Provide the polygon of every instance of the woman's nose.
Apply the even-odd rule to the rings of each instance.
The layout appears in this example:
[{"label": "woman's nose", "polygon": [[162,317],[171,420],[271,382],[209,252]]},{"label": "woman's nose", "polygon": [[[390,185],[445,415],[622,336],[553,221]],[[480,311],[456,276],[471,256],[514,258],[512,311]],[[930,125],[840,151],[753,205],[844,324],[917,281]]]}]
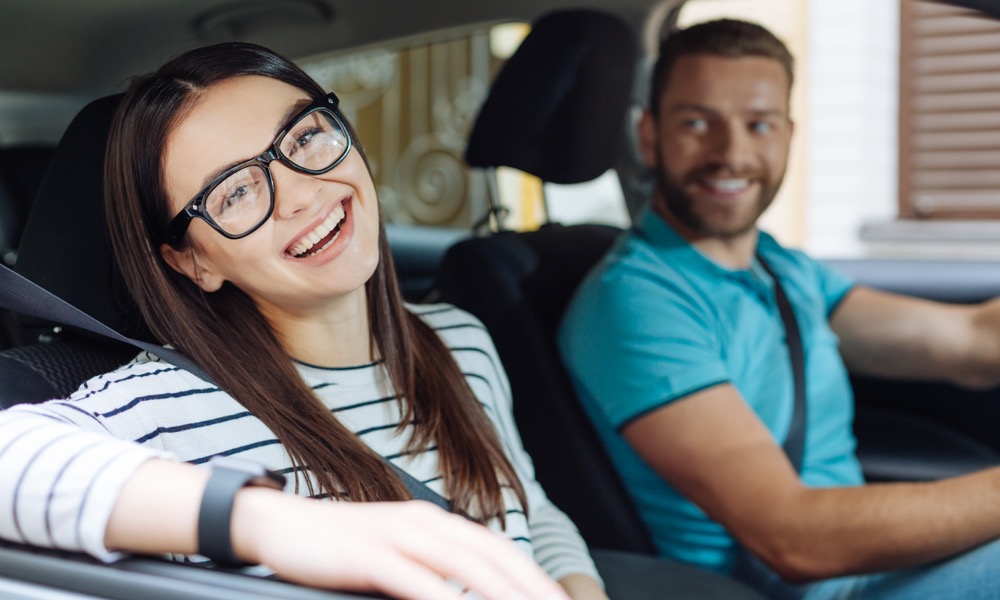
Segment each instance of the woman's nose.
[{"label": "woman's nose", "polygon": [[277,161],[273,161],[269,166],[272,179],[274,184],[275,204],[274,214],[278,218],[285,219],[290,218],[313,205],[317,198],[319,187],[319,181],[316,177],[296,171]]}]

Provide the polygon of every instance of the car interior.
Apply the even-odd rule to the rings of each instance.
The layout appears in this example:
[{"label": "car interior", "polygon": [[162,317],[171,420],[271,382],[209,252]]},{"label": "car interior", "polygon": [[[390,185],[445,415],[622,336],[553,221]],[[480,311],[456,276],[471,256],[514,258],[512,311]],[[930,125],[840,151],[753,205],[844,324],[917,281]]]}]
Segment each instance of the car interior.
[{"label": "car interior", "polygon": [[[505,231],[499,201],[487,190],[487,211],[472,229],[450,229],[389,224],[387,230],[404,293],[411,302],[448,302],[475,314],[491,333],[511,383],[516,421],[540,482],[554,502],[572,518],[590,547],[653,554],[648,534],[575,396],[554,344],[555,329],[576,286],[623,230],[604,224],[562,224],[551,220],[532,231]],[[630,207],[650,188],[649,175],[630,157],[630,132],[646,74],[638,25],[653,3],[631,0],[606,11],[597,3],[548,2],[530,9],[525,1],[483,9],[477,18],[502,21],[508,13],[531,16],[531,31],[497,74],[470,129],[463,154],[467,164],[493,177],[497,168],[512,167],[552,183],[577,185],[615,168]],[[101,173],[109,123],[121,95],[102,94],[79,111],[55,146],[32,144],[0,147],[0,258],[19,273],[128,337],[157,342],[142,322],[117,273],[104,232]],[[1000,464],[1000,405],[998,391],[972,391],[945,384],[852,377],[857,403],[855,431],[864,474],[869,481],[923,481],[953,476]],[[0,591],[9,582],[37,588],[10,597],[44,597],[39,590],[49,587],[95,597],[122,598],[353,598],[139,557],[104,567],[87,558],[0,542]],[[0,408],[66,396],[87,379],[116,367],[134,356],[136,348],[43,319],[0,311]],[[859,258],[828,261],[862,284],[932,299],[967,304],[1000,295],[1000,262]],[[355,39],[347,32],[338,43],[345,47],[408,34],[400,19],[389,19],[378,35]],[[454,10],[443,16],[419,12],[407,26],[425,31],[446,29]],[[317,50],[321,33],[311,32],[288,51],[304,55]],[[984,0],[948,0],[1000,18],[1000,8]],[[300,2],[299,7],[313,20],[323,20],[323,2]],[[720,586],[717,597],[753,598],[752,592]],[[682,0],[662,20],[666,31],[675,23]],[[343,2],[336,15],[349,18],[351,7]],[[66,77],[103,77],[87,70]],[[396,10],[386,1],[368,9]],[[201,26],[223,37],[206,18]],[[156,65],[134,65],[140,72]]]}]

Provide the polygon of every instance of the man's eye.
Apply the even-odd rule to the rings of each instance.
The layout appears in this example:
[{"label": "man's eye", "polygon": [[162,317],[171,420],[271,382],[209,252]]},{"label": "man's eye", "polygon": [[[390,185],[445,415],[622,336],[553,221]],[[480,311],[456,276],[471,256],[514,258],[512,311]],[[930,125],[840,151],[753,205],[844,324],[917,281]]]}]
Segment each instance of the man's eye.
[{"label": "man's eye", "polygon": [[690,118],[682,120],[682,127],[687,130],[697,132],[703,132],[708,130],[708,124],[706,120],[702,118]]},{"label": "man's eye", "polygon": [[772,132],[775,128],[773,124],[769,122],[765,121],[756,121],[751,123],[749,128],[752,132],[760,134]]}]

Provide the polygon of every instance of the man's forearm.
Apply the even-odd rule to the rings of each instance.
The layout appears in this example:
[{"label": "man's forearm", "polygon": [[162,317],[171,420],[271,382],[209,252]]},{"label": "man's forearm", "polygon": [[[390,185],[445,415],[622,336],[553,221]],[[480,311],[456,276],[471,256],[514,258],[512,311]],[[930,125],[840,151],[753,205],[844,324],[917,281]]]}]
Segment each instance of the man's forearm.
[{"label": "man's forearm", "polygon": [[743,543],[789,580],[796,581],[821,579],[848,574],[883,571],[919,565],[954,555],[1000,537],[1000,468],[953,479],[928,483],[880,484],[845,488],[803,489],[774,504],[755,525],[752,519],[736,533]]}]

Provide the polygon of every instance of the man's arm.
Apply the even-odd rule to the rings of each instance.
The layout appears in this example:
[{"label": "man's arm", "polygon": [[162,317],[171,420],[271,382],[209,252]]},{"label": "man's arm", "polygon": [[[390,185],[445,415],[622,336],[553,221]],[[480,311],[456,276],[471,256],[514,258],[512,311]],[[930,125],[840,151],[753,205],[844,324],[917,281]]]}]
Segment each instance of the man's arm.
[{"label": "man's arm", "polygon": [[879,571],[911,566],[950,556],[1000,536],[1000,468],[935,483],[870,485],[858,487],[816,489],[803,486],[784,453],[733,386],[726,384],[706,389],[640,417],[622,428],[623,436],[658,473],[723,526],[747,548],[789,581],[806,581],[848,574]]},{"label": "man's arm", "polygon": [[950,305],[859,287],[850,292],[832,316],[830,323],[833,330],[840,338],[840,349],[848,368],[853,372],[880,376],[927,380],[944,380],[970,387],[986,388],[1000,384],[1000,299],[976,305]]}]

